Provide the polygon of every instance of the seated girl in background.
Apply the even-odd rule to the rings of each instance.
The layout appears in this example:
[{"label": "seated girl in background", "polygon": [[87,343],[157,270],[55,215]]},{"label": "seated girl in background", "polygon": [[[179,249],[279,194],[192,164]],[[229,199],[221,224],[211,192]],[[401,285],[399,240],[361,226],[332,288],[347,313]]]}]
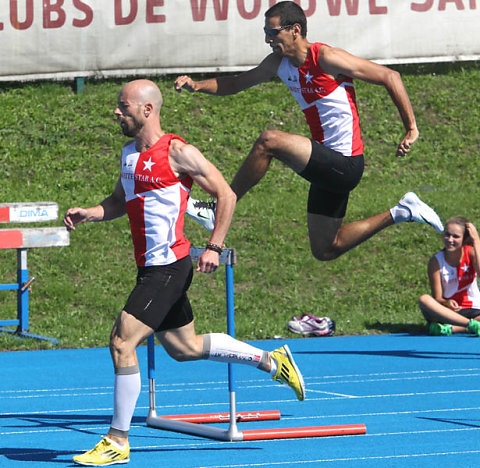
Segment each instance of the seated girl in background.
[{"label": "seated girl in background", "polygon": [[429,259],[428,272],[432,295],[425,294],[420,297],[419,302],[420,308],[429,325],[429,333],[433,335],[449,335],[460,332],[472,333],[480,337],[480,293],[477,282],[477,274],[480,274],[479,266],[480,256],[480,240],[477,230],[474,225],[462,217],[451,217],[446,223],[443,236],[444,248]]}]

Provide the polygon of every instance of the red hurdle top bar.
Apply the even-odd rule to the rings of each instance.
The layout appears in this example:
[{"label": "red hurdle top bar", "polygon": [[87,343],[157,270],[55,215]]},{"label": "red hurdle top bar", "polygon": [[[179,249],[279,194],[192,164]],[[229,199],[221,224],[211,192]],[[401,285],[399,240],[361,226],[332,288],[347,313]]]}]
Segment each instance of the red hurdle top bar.
[{"label": "red hurdle top bar", "polygon": [[6,229],[4,230],[0,230],[0,249],[25,248],[30,248],[62,246],[69,246],[69,233],[65,227],[47,227],[45,228]]}]

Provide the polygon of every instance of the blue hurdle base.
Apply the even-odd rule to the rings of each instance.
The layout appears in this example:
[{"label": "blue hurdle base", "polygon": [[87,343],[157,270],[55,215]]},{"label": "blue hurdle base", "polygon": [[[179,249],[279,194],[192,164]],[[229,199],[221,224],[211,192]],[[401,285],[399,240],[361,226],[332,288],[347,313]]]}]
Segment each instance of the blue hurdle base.
[{"label": "blue hurdle base", "polygon": [[24,331],[16,329],[11,329],[3,327],[0,327],[0,333],[7,333],[11,334],[17,338],[21,339],[26,338],[30,338],[40,340],[49,341],[53,344],[55,345],[61,342],[61,341],[54,338],[34,334]]}]

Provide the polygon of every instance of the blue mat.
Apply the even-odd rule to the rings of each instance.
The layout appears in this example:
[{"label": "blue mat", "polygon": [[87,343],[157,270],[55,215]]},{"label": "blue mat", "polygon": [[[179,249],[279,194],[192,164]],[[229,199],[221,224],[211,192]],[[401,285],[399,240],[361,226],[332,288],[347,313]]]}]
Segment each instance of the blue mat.
[{"label": "blue mat", "polygon": [[[131,430],[131,467],[167,466],[171,468],[256,467],[423,467],[480,467],[480,406],[476,402],[480,395],[479,338],[463,335],[441,337],[398,335],[287,339],[305,379],[307,390],[307,401],[298,402],[289,388],[271,381],[268,375],[247,366],[236,366],[237,411],[280,410],[282,420],[240,423],[240,429],[337,425],[364,423],[368,427],[365,435],[262,441],[224,442],[149,428],[144,424],[148,410],[148,390],[146,346],[138,348],[143,384]],[[9,352],[0,353],[1,467],[48,467],[75,466],[70,457],[90,448],[107,432],[112,414],[113,373],[108,348],[93,349]],[[158,414],[204,413],[228,411],[227,365],[210,362],[177,363],[167,356],[162,347],[156,346],[156,397]],[[258,341],[254,345],[269,350],[279,347],[280,341]]]}]

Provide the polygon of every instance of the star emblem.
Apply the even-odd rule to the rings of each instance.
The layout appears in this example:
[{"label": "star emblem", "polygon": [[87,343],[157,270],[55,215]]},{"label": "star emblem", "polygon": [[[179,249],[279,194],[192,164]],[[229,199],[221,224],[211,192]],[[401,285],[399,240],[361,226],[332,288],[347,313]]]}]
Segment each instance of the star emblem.
[{"label": "star emblem", "polygon": [[312,82],[313,75],[311,75],[308,71],[306,75],[305,74],[306,82],[307,84]]},{"label": "star emblem", "polygon": [[465,272],[468,272],[469,271],[469,267],[468,265],[464,265],[460,268]]},{"label": "star emblem", "polygon": [[152,166],[157,163],[153,162],[151,156],[148,161],[143,161],[144,165],[144,171],[148,169],[151,173],[152,171]]}]

